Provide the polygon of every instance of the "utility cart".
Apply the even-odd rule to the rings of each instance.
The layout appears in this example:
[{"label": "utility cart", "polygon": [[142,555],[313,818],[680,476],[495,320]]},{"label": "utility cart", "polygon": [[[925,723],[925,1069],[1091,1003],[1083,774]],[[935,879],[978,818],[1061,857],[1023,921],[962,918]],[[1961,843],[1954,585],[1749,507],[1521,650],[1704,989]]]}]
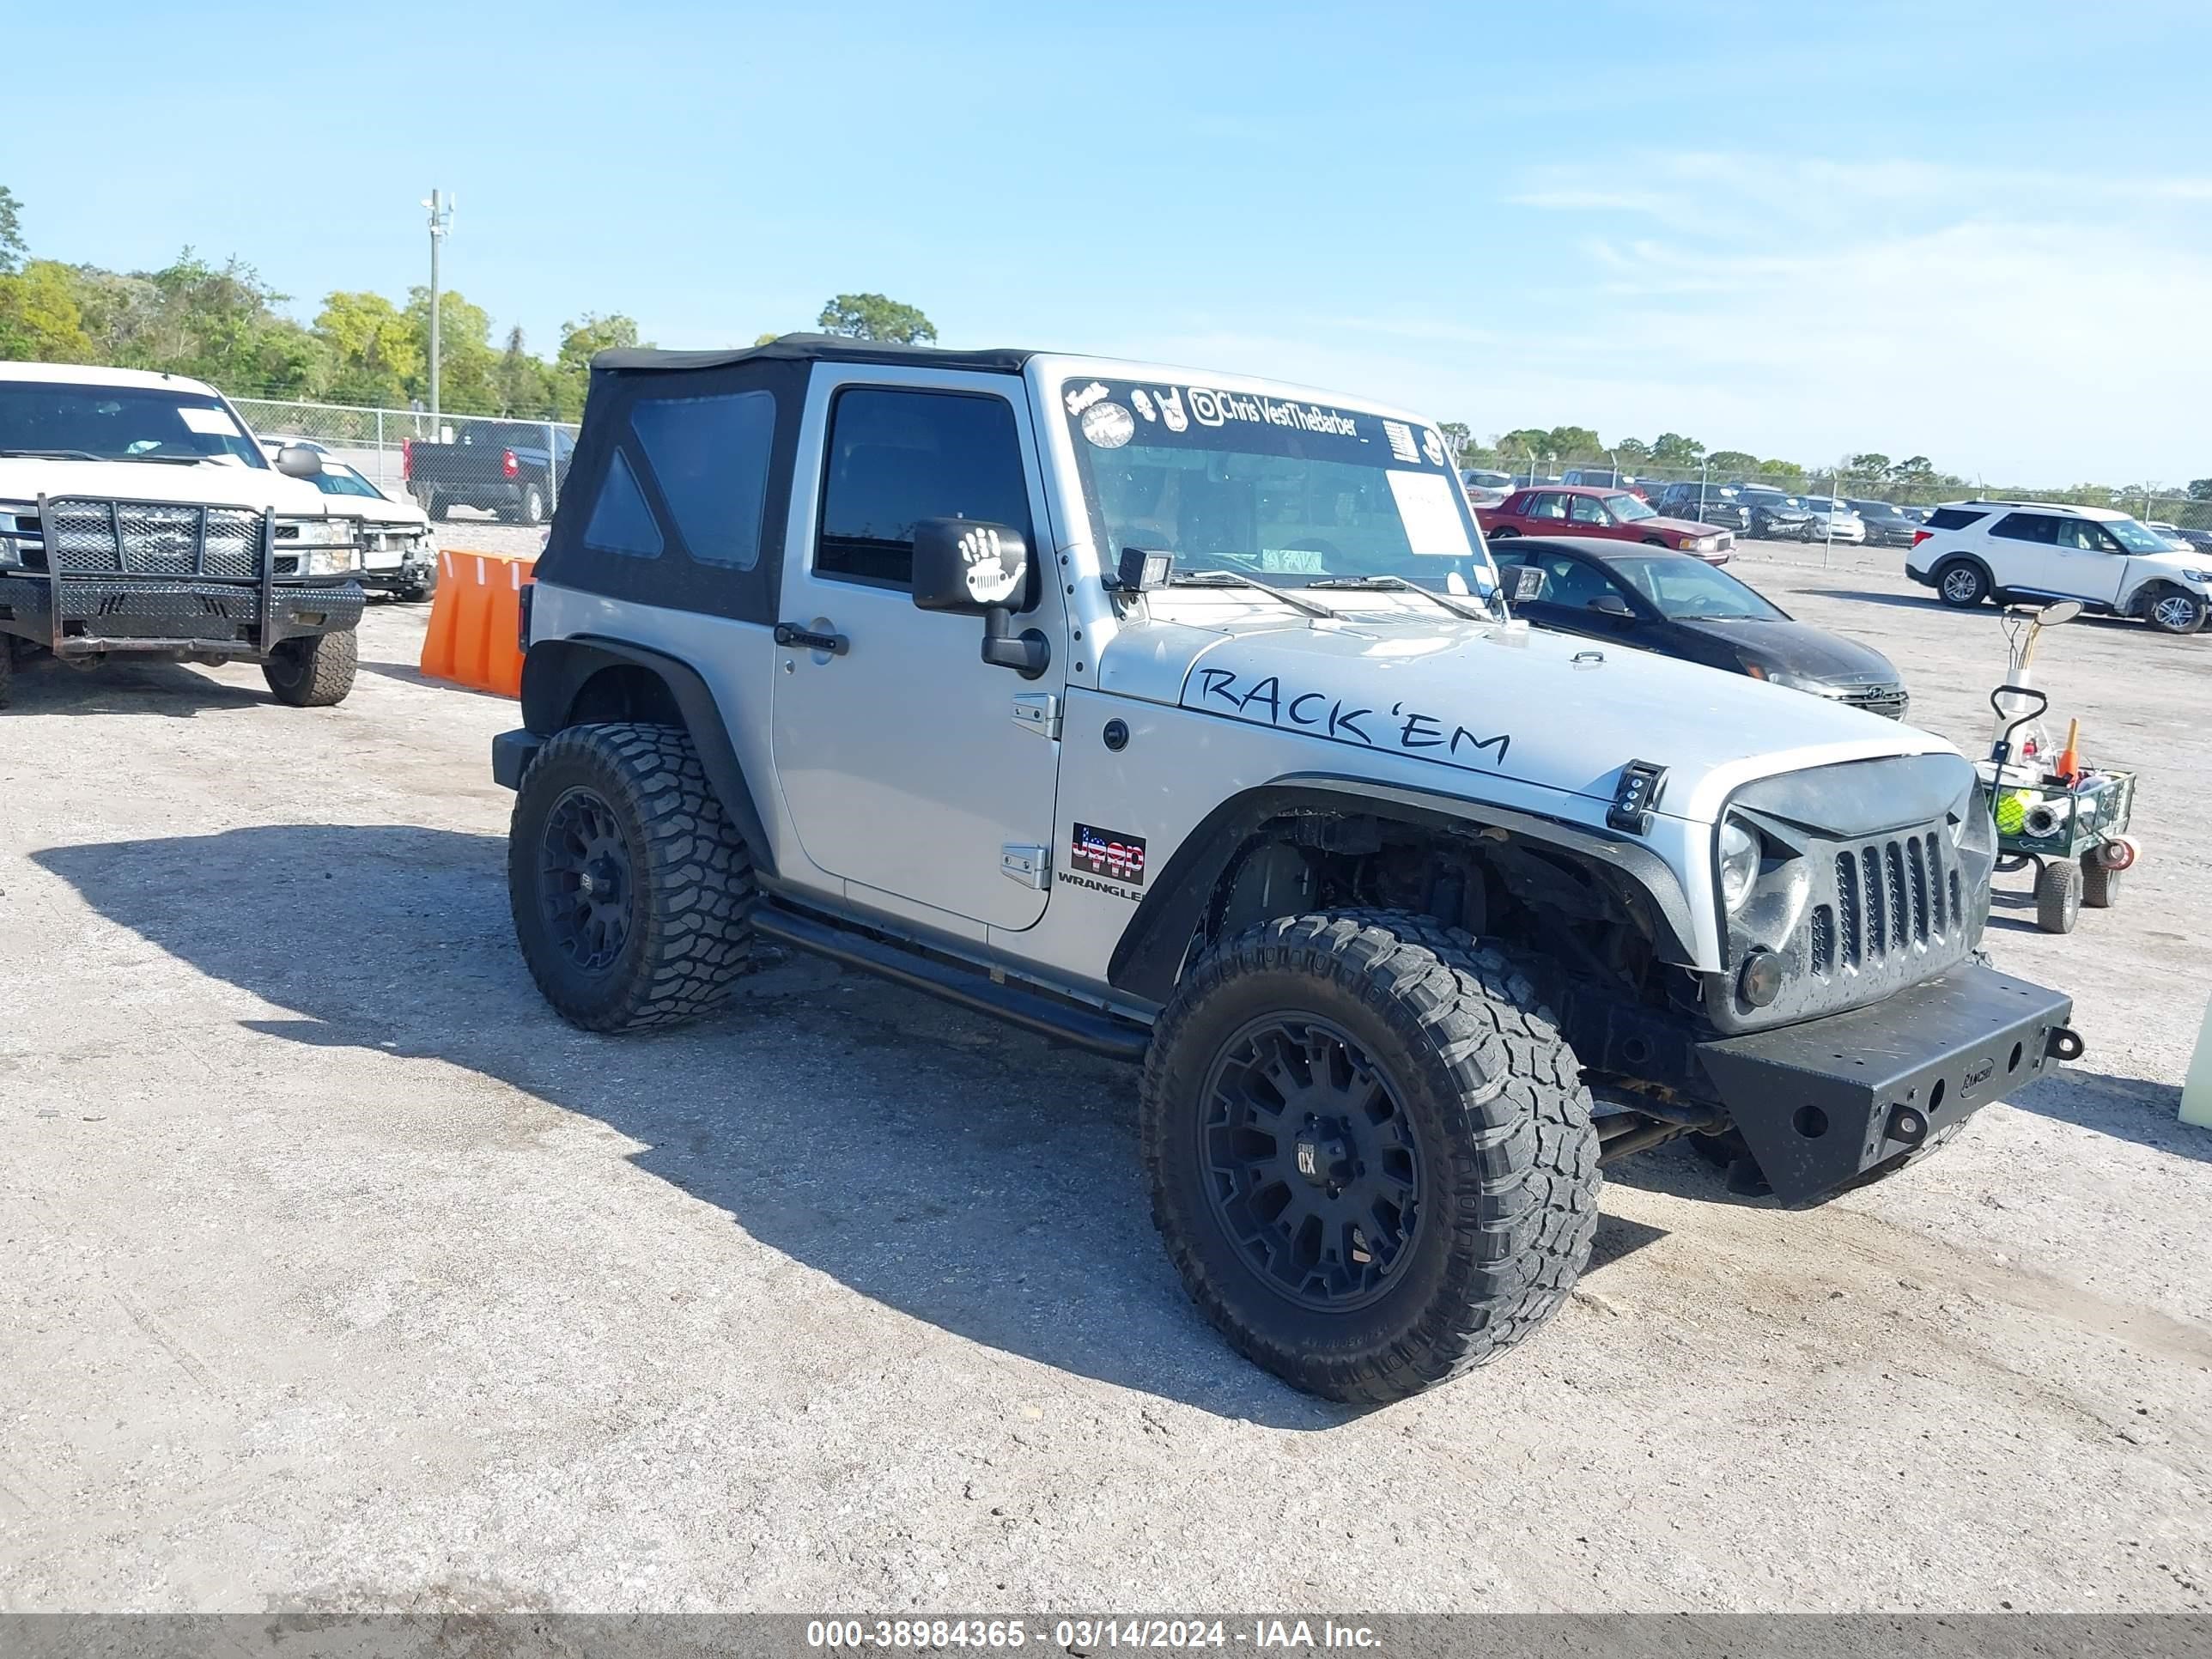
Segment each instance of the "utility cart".
[{"label": "utility cart", "polygon": [[1998,720],[1990,757],[1977,767],[1989,792],[1996,831],[1999,872],[2034,866],[2038,927],[2059,935],[2073,932],[2081,908],[2106,908],[2116,902],[2122,873],[2134,864],[2140,850],[2127,833],[2136,794],[2136,774],[2112,769],[2082,769],[2072,735],[2053,766],[2039,732],[2021,744],[2014,740],[2021,727],[2037,722],[2050,703],[2047,694],[2027,681],[2036,638],[2043,628],[2072,619],[2079,605],[2060,603],[2007,617],[2014,624],[2011,672],[1990,698]]}]

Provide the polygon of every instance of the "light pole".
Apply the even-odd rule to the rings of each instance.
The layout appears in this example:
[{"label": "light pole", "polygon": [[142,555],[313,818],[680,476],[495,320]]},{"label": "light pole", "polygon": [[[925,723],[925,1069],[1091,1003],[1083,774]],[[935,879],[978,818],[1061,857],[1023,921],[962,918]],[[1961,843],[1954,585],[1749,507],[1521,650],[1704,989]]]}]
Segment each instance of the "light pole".
[{"label": "light pole", "polygon": [[428,315],[428,406],[434,432],[440,410],[441,287],[440,263],[441,242],[449,231],[454,204],[434,187],[431,196],[420,204],[428,210],[428,228],[430,240],[430,276]]}]

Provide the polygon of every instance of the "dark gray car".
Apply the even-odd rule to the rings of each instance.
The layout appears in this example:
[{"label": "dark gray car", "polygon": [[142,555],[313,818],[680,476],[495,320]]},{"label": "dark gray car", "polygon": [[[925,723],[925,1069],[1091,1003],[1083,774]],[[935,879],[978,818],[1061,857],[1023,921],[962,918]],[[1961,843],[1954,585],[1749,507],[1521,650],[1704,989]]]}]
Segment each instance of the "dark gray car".
[{"label": "dark gray car", "polygon": [[1777,684],[1901,720],[1909,708],[1909,696],[1898,671],[1882,653],[1794,619],[1741,580],[1696,558],[1664,550],[1591,538],[1523,538],[1492,547],[1508,592],[1516,590],[1516,567],[1539,572],[1534,594],[1516,599],[1514,610],[1536,626],[1611,641]]},{"label": "dark gray car", "polygon": [[1867,544],[1911,547],[1917,532],[1923,527],[1921,521],[1900,510],[1895,504],[1878,501],[1852,500],[1846,503],[1858,514],[1867,527]]}]

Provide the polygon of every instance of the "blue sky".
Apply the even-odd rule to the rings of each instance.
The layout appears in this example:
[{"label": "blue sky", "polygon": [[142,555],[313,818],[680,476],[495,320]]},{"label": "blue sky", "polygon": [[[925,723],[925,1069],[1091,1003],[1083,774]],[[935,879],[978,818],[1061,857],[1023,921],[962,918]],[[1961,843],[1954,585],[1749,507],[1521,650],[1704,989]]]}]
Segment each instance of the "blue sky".
[{"label": "blue sky", "polygon": [[1662,428],[1811,465],[1865,448],[2008,482],[2170,482],[2212,474],[2212,7],[2136,1],[2122,6],[1819,3],[1536,6],[846,5],[817,12],[693,3],[193,8],[122,0],[9,20],[10,111],[0,156],[34,252],[131,269],[164,264],[183,244],[252,262],[309,317],[331,288],[404,292],[427,264],[420,199],[436,184],[459,197],[447,283],[547,349],[565,317],[624,310],[659,344],[720,344],[808,324],[831,292],[878,289],[923,307],[949,344],[1024,344],[1143,356],[1304,380],[1409,404],[1480,432],[1569,422],[1649,439]]}]

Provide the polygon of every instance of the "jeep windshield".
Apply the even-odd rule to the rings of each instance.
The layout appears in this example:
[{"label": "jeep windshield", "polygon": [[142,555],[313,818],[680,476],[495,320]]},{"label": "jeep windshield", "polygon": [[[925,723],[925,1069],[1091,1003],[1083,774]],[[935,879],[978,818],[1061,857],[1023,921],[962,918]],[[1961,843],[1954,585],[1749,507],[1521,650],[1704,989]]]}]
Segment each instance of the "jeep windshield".
[{"label": "jeep windshield", "polygon": [[1465,501],[1448,447],[1435,429],[1354,409],[1183,383],[1073,380],[1061,394],[1094,538],[1106,563],[1130,547],[1173,553],[1178,573],[1229,572],[1285,588],[1358,578],[1389,578],[1489,598],[1498,581]]},{"label": "jeep windshield", "polygon": [[142,386],[109,386],[0,380],[0,455],[98,460],[213,461],[255,468],[267,466],[258,447],[221,400],[209,393]]}]

